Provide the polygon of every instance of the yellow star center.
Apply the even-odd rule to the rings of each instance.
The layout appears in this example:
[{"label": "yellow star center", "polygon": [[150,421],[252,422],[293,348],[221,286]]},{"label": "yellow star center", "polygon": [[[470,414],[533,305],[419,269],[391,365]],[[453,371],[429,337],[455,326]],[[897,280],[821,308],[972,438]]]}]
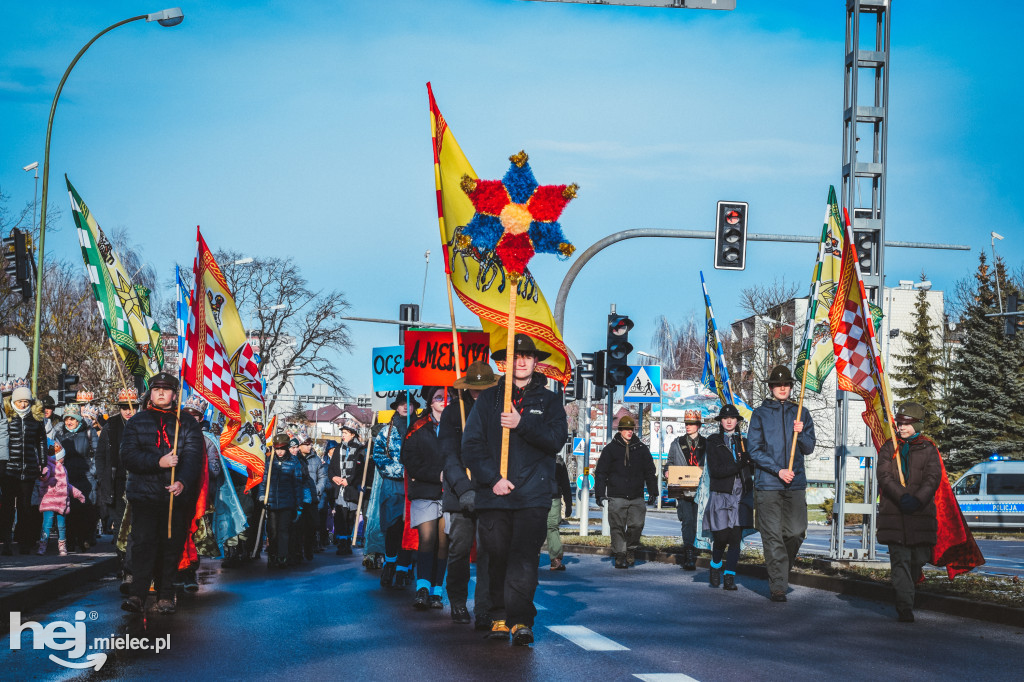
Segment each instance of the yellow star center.
[{"label": "yellow star center", "polygon": [[509,203],[501,212],[499,216],[500,221],[506,233],[515,234],[525,233],[529,228],[532,221],[532,215],[525,205],[521,204]]}]

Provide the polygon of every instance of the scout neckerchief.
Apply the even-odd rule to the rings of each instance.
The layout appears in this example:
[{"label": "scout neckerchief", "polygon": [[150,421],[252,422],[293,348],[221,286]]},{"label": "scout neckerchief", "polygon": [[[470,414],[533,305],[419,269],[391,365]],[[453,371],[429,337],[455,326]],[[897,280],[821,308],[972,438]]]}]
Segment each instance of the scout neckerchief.
[{"label": "scout neckerchief", "polygon": [[699,460],[697,456],[697,452],[700,435],[699,433],[695,435],[692,441],[694,445],[690,445],[691,440],[689,434],[684,435],[683,439],[684,441],[684,445],[688,451],[686,454],[687,461],[690,466],[699,466]]},{"label": "scout neckerchief", "polygon": [[724,432],[723,434],[732,455],[734,462],[738,460],[736,452],[736,432]]},{"label": "scout neckerchief", "polygon": [[908,466],[910,443],[916,439],[921,434],[917,432],[905,439],[899,437],[900,449],[900,461],[899,463],[902,470],[904,480],[909,482],[909,475]]}]

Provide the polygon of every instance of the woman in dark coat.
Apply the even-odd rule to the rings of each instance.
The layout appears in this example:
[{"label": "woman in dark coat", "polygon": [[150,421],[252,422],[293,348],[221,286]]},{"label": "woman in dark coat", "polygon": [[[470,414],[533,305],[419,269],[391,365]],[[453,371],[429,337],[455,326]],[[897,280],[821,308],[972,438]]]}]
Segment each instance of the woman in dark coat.
[{"label": "woman in dark coat", "polygon": [[880,497],[877,520],[877,543],[888,545],[892,583],[895,590],[898,618],[899,622],[914,622],[913,612],[915,585],[921,575],[923,565],[931,560],[933,548],[937,539],[936,507],[934,499],[942,473],[938,449],[930,438],[918,432],[925,415],[924,410],[919,404],[908,402],[900,407],[896,416],[898,434],[899,456],[894,458],[893,441],[887,441],[880,451],[877,472]]},{"label": "woman in dark coat", "polygon": [[724,564],[724,590],[736,590],[735,575],[740,552],[743,529],[753,527],[753,463],[749,456],[746,439],[742,437],[738,429],[739,422],[742,418],[734,404],[725,404],[715,419],[720,422],[720,432],[707,438],[706,463],[710,484],[710,495],[705,510],[702,527],[713,534],[712,558],[710,565],[710,586],[716,588],[721,584]]},{"label": "woman in dark coat", "polygon": [[87,500],[83,503],[73,500],[67,522],[67,542],[71,551],[86,551],[96,544],[96,532],[99,515],[97,504],[95,455],[98,438],[95,432],[87,425],[82,416],[78,405],[67,405],[64,411],[64,432],[59,438],[65,453],[64,465],[67,471],[69,483],[82,492]]},{"label": "woman in dark coat", "polygon": [[448,401],[447,390],[442,387],[425,387],[422,392],[427,405],[426,414],[411,426],[402,447],[401,455],[408,481],[408,496],[410,500],[410,526],[417,529],[419,540],[416,565],[416,593],[413,606],[419,609],[443,607],[442,587],[448,559],[448,539],[445,530],[445,515],[442,509],[442,475],[446,458],[439,445],[438,434],[440,418]]},{"label": "woman in dark coat", "polygon": [[0,427],[5,431],[0,437],[0,540],[3,544],[2,555],[11,556],[12,527],[17,519],[14,536],[18,543],[20,553],[28,554],[39,539],[41,527],[41,513],[31,503],[33,490],[46,464],[46,438],[42,403],[34,401],[30,389],[22,386],[15,389],[10,397],[4,400],[3,406],[5,419],[0,418]]}]

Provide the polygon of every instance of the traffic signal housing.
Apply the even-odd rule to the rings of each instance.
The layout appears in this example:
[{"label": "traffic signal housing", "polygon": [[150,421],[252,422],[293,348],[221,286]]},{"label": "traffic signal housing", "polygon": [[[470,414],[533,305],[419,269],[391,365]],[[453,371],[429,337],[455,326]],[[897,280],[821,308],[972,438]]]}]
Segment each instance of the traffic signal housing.
[{"label": "traffic signal housing", "polygon": [[16,294],[20,294],[25,302],[33,298],[34,286],[31,237],[28,231],[13,227],[9,236],[3,239],[4,271],[10,276],[11,291]]},{"label": "traffic signal housing", "polygon": [[721,269],[741,270],[745,269],[745,257],[747,234],[748,202],[720,201],[717,204],[715,240],[715,255],[714,268]]},{"label": "traffic signal housing", "polygon": [[420,308],[418,304],[400,304],[399,321],[408,323],[399,323],[399,344],[404,344],[404,332],[413,326],[412,322],[419,322]]},{"label": "traffic signal housing", "polygon": [[68,403],[75,403],[77,396],[77,391],[69,389],[80,381],[79,375],[68,374],[66,365],[62,365],[60,373],[58,374],[57,391],[57,397],[55,401],[56,405],[64,405]]},{"label": "traffic signal housing", "polygon": [[564,403],[575,402],[582,394],[582,388],[583,384],[580,375],[582,367],[582,361],[577,361],[574,367],[571,379],[564,385]]},{"label": "traffic signal housing", "polygon": [[[1007,315],[1005,318],[1005,335],[1009,337],[1016,337],[1017,329],[1017,320],[1024,315]],[[1018,310],[1018,296],[1015,292],[1008,295],[1006,310],[1007,313],[1016,313]]]},{"label": "traffic signal housing", "polygon": [[607,385],[611,387],[625,384],[628,379],[630,372],[628,365],[628,355],[634,349],[628,341],[628,334],[634,325],[633,321],[626,316],[612,313],[608,315],[607,338],[607,361],[606,365],[607,375]]},{"label": "traffic signal housing", "polygon": [[878,230],[869,229],[853,231],[855,249],[860,270],[862,276],[879,276],[880,234]]},{"label": "traffic signal housing", "polygon": [[583,380],[590,380],[595,387],[604,387],[606,382],[605,369],[605,351],[599,351],[591,353],[582,353],[581,358],[578,375],[581,388]]}]

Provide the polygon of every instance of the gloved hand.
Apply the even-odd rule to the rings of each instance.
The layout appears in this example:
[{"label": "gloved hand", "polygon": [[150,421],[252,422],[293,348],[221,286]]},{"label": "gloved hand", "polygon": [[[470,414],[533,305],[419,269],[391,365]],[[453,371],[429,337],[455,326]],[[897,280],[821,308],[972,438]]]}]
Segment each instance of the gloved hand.
[{"label": "gloved hand", "polygon": [[295,517],[293,521],[294,522],[298,522],[302,514],[302,508],[300,507],[298,508],[297,508]]},{"label": "gloved hand", "polygon": [[906,493],[901,496],[899,503],[900,510],[904,513],[912,513],[921,508],[922,504],[917,498],[907,493]]},{"label": "gloved hand", "polygon": [[594,499],[599,507],[603,507],[606,500],[606,498],[598,496]]},{"label": "gloved hand", "polygon": [[650,506],[656,506],[658,498],[657,495],[650,495],[648,501],[647,499],[647,504]]},{"label": "gloved hand", "polygon": [[475,512],[475,490],[467,490],[459,496],[459,502],[462,509],[465,513],[471,514]]}]

